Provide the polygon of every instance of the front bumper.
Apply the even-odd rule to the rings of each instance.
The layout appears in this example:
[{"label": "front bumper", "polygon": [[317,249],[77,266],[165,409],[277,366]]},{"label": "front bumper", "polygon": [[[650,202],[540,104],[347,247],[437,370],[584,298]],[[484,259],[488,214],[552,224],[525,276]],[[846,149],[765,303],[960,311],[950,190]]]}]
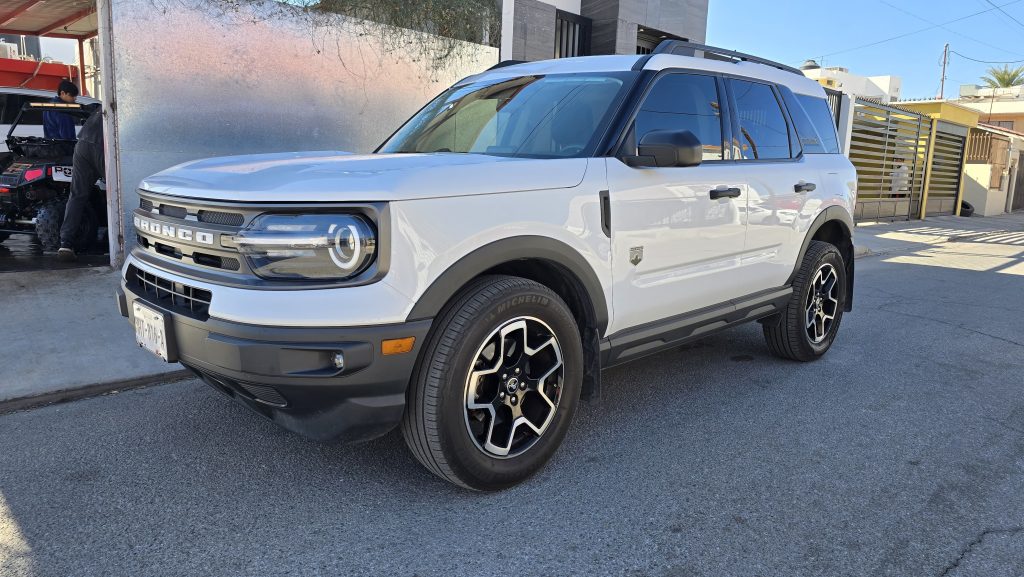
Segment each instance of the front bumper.
[{"label": "front bumper", "polygon": [[[117,299],[121,314],[132,321],[134,300],[164,314],[169,360],[179,362],[203,379],[206,383],[287,429],[317,440],[366,440],[385,434],[398,424],[404,411],[406,390],[417,358],[431,324],[430,320],[378,326],[323,328],[270,327],[229,322],[214,318],[195,318],[191,311],[155,299],[139,285],[123,278]],[[414,349],[408,353],[384,356],[381,352],[381,340],[415,337]],[[344,353],[344,370],[335,369],[333,359],[337,351]]]}]

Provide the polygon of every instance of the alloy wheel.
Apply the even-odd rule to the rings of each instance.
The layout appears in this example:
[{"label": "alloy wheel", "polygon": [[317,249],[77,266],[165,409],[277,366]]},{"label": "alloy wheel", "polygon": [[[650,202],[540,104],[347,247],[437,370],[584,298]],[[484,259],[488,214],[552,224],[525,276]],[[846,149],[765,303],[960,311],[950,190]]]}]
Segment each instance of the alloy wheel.
[{"label": "alloy wheel", "polygon": [[564,366],[561,347],[551,327],[535,317],[518,317],[504,323],[485,338],[475,354],[465,386],[466,425],[474,444],[487,455],[496,458],[507,458],[520,455],[534,446],[550,426],[556,413],[564,377]]},{"label": "alloy wheel", "polygon": [[806,299],[805,308],[806,331],[812,343],[819,344],[827,338],[839,309],[838,290],[838,273],[833,265],[825,263],[815,273]]}]

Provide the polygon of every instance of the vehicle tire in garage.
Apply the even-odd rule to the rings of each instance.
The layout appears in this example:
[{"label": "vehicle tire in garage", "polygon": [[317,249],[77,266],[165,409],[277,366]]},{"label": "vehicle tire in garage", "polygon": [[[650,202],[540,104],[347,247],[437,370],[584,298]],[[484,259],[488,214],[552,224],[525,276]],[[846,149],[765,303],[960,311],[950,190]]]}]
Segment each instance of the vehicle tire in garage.
[{"label": "vehicle tire in garage", "polygon": [[64,201],[54,200],[44,204],[37,212],[36,219],[36,234],[43,249],[47,251],[55,251],[59,249],[60,245],[60,229],[63,222],[66,204]]},{"label": "vehicle tire in garage", "polygon": [[780,314],[763,321],[763,331],[768,347],[775,356],[800,361],[811,361],[825,354],[832,344],[839,328],[845,306],[847,285],[845,264],[837,248],[831,244],[819,241],[811,241],[793,284],[793,293],[785,309]]},{"label": "vehicle tire in garage", "polygon": [[534,474],[552,457],[565,436],[579,400],[583,374],[582,347],[579,332],[571,311],[558,295],[543,285],[520,277],[490,276],[477,280],[461,291],[437,318],[410,384],[402,426],[403,436],[412,453],[431,473],[463,487],[476,490],[498,490],[515,484]]},{"label": "vehicle tire in garage", "polygon": [[[45,251],[55,251],[60,248],[60,231],[66,208],[66,201],[50,201],[38,210],[36,220],[36,233],[42,247]],[[76,236],[75,247],[77,251],[87,250],[95,243],[98,232],[98,220],[91,207],[87,206],[84,210]]]}]

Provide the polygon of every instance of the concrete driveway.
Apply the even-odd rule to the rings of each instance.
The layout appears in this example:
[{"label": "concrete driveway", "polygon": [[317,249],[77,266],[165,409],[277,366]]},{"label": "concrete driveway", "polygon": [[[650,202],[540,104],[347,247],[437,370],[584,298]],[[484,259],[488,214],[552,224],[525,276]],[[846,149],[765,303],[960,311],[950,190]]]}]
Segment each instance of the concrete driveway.
[{"label": "concrete driveway", "polygon": [[1024,233],[992,233],[858,260],[856,310],[845,319],[837,343],[825,359],[808,365],[769,358],[756,325],[713,336],[705,341],[606,373],[603,400],[583,406],[564,446],[543,473],[522,486],[497,494],[471,494],[432,478],[411,459],[397,434],[359,446],[318,445],[281,431],[192,380],[0,417],[0,576],[352,575],[899,576],[1012,576],[1024,571]]}]

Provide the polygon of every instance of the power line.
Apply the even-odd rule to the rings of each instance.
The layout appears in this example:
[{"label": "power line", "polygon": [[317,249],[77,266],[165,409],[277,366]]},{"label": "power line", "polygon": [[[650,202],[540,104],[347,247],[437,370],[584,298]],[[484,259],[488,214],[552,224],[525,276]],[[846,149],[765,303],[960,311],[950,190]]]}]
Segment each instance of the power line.
[{"label": "power line", "polygon": [[1009,64],[1024,63],[1024,59],[1012,61],[991,61],[981,60],[969,57],[965,55],[954,50],[951,50],[951,52],[965,59],[980,63],[989,64]]},{"label": "power line", "polygon": [[990,8],[973,13],[962,17],[932,25],[927,27],[888,38],[826,54],[822,56],[832,56],[874,46],[918,34],[933,29],[942,27],[986,13],[990,12],[999,8],[1019,3],[1024,0],[1014,0],[995,8]]},{"label": "power line", "polygon": [[990,0],[985,0],[988,4],[992,6],[1003,14],[1022,27],[1024,27],[1024,23],[1023,23],[1015,18],[1003,9],[1003,7],[995,4]]},{"label": "power line", "polygon": [[1010,54],[1022,55],[1022,54],[984,41],[959,32],[942,24],[937,24],[933,21],[905,9],[886,0],[878,0],[880,3],[923,22],[939,27],[953,34],[982,45]]}]

